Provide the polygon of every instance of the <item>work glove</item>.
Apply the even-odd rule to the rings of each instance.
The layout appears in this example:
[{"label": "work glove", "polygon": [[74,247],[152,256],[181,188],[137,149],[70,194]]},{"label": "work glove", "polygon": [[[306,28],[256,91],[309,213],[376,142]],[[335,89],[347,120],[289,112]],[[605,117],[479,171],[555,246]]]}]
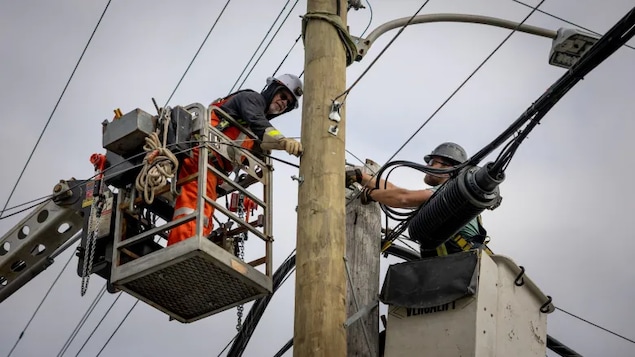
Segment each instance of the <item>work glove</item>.
[{"label": "work glove", "polygon": [[375,188],[371,188],[365,187],[361,192],[360,196],[360,200],[362,204],[363,205],[367,205],[373,202],[375,202],[375,200],[370,196],[371,192],[375,190]]},{"label": "work glove", "polygon": [[352,168],[347,168],[345,171],[345,187],[349,187],[354,183],[361,183],[362,181],[362,173],[360,168],[356,167],[350,167]]},{"label": "work glove", "polygon": [[281,140],[283,144],[284,150],[289,154],[298,157],[302,154],[303,150],[301,143],[293,139],[289,138],[283,138]]},{"label": "work glove", "polygon": [[260,147],[265,151],[274,150],[283,150],[292,155],[296,156],[300,156],[303,150],[301,143],[295,140],[290,138],[286,138],[276,129],[272,127],[268,127],[265,131]]}]

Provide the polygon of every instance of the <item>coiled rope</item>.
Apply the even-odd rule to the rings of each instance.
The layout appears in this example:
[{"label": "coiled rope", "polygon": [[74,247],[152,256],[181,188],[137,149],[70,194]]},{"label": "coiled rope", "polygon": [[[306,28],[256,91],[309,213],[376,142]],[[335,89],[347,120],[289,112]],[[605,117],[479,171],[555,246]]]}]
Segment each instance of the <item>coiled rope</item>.
[{"label": "coiled rope", "polygon": [[178,167],[178,160],[174,154],[167,148],[167,136],[170,119],[169,112],[164,119],[161,115],[159,120],[163,118],[162,122],[163,126],[163,137],[161,141],[157,132],[161,129],[158,125],[157,131],[145,138],[145,144],[143,148],[146,152],[143,162],[143,166],[135,181],[135,187],[138,191],[143,193],[143,199],[147,204],[151,204],[154,200],[156,191],[161,187],[167,184],[168,179],[175,177]]}]

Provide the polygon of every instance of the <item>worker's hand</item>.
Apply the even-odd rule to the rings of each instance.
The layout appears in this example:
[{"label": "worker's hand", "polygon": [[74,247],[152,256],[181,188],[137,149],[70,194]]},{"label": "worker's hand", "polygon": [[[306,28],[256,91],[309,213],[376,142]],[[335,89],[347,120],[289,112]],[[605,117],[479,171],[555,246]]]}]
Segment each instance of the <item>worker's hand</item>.
[{"label": "worker's hand", "polygon": [[264,151],[273,150],[283,150],[290,154],[295,156],[299,156],[302,154],[303,150],[301,143],[296,140],[289,138],[284,137],[279,131],[272,127],[266,129],[260,146]]},{"label": "worker's hand", "polygon": [[362,172],[360,168],[358,167],[350,167],[345,170],[345,187],[349,187],[354,183],[361,183],[362,181]]},{"label": "worker's hand", "polygon": [[367,205],[376,201],[371,197],[371,193],[375,190],[375,188],[371,188],[365,187],[361,192],[360,196],[360,200],[362,204],[363,205]]},{"label": "worker's hand", "polygon": [[284,138],[280,140],[282,143],[283,149],[289,154],[298,157],[302,154],[303,150],[301,143],[294,139],[288,138]]}]

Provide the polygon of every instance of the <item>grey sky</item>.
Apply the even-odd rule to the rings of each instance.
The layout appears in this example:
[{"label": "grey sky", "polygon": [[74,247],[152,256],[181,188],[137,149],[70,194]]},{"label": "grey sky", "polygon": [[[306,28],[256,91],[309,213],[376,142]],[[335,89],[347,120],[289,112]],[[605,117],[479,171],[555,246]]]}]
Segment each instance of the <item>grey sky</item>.
[{"label": "grey sky", "polygon": [[[629,216],[635,211],[635,192],[632,182],[635,93],[635,50],[623,48],[580,82],[544,119],[518,151],[502,184],[503,206],[483,216],[495,252],[509,256],[521,266],[544,293],[553,296],[555,305],[631,338],[635,338],[635,292],[631,253],[635,247]],[[113,0],[9,205],[13,205],[49,194],[58,179],[91,176],[90,154],[101,151],[101,124],[117,107],[126,112],[138,107],[153,112],[151,97],[164,104],[225,2],[194,0],[165,2]],[[478,25],[439,23],[409,27],[347,98],[346,148],[358,156],[383,163],[507,35],[509,30]],[[25,0],[0,3],[0,101],[4,126],[0,133],[0,204],[4,204],[107,1],[43,1]],[[517,32],[395,159],[418,161],[441,141],[457,141],[473,154],[519,116],[565,70],[547,65],[550,40]],[[233,0],[170,104],[207,103],[227,93],[286,0],[259,1]],[[236,309],[187,325],[168,321],[167,316],[144,304],[138,305],[101,356],[150,355],[215,356],[235,334]],[[75,258],[28,329],[13,356],[55,356],[102,285],[102,278],[92,277],[88,295],[80,297],[80,279],[75,275]],[[0,356],[8,352],[71,251],[59,257],[54,265],[0,305]],[[635,346],[557,311],[549,316],[548,333],[586,356],[635,356]],[[247,349],[246,356],[269,356],[279,349],[293,334],[293,279],[289,280],[274,298]],[[295,246],[296,182],[290,179],[298,170],[281,164],[275,164],[274,267],[278,266]],[[547,0],[541,9],[603,33],[633,7],[632,1]],[[521,21],[531,10],[510,0],[431,0],[422,13],[471,13]],[[300,15],[306,11],[302,0],[246,82],[245,87],[260,90],[300,33]],[[122,297],[81,355],[95,355],[135,300],[127,295]],[[374,1],[372,28],[395,18],[411,16],[422,1]],[[347,80],[350,85],[393,36],[394,31],[378,39],[363,62],[348,67]],[[66,354],[74,354],[115,296],[105,296]],[[300,114],[298,110],[273,122],[286,136],[300,136]],[[398,185],[413,188],[423,186],[421,174],[403,169],[391,176]],[[304,62],[301,42],[281,67],[281,72],[300,73]],[[351,32],[358,36],[368,23],[368,9],[348,14]],[[526,23],[552,29],[569,26],[543,14],[534,14]],[[0,220],[2,235],[19,221],[19,216]],[[247,259],[262,252],[247,246]],[[382,260],[383,270],[397,259]],[[277,157],[298,162],[279,152]]]}]

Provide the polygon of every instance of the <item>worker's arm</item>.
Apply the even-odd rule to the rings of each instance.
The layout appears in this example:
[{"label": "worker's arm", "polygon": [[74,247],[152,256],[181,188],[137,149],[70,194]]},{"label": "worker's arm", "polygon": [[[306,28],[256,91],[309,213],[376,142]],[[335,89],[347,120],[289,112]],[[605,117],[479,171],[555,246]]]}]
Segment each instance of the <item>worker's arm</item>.
[{"label": "worker's arm", "polygon": [[292,155],[299,156],[303,150],[300,142],[286,137],[272,125],[266,117],[267,105],[263,97],[259,93],[252,91],[244,91],[237,94],[223,105],[234,110],[238,116],[247,122],[250,128],[261,141],[260,147],[264,150],[283,150]]},{"label": "worker's arm", "polygon": [[368,190],[369,197],[378,202],[394,208],[415,208],[428,201],[434,192],[428,189],[422,190],[409,190],[392,185],[392,188]]},{"label": "worker's arm", "polygon": [[384,189],[384,188],[389,189],[398,188],[398,187],[391,183],[382,179],[380,179],[379,186],[376,186],[376,184],[377,178],[367,173],[362,172],[361,185],[366,187],[373,188],[378,187]]}]

